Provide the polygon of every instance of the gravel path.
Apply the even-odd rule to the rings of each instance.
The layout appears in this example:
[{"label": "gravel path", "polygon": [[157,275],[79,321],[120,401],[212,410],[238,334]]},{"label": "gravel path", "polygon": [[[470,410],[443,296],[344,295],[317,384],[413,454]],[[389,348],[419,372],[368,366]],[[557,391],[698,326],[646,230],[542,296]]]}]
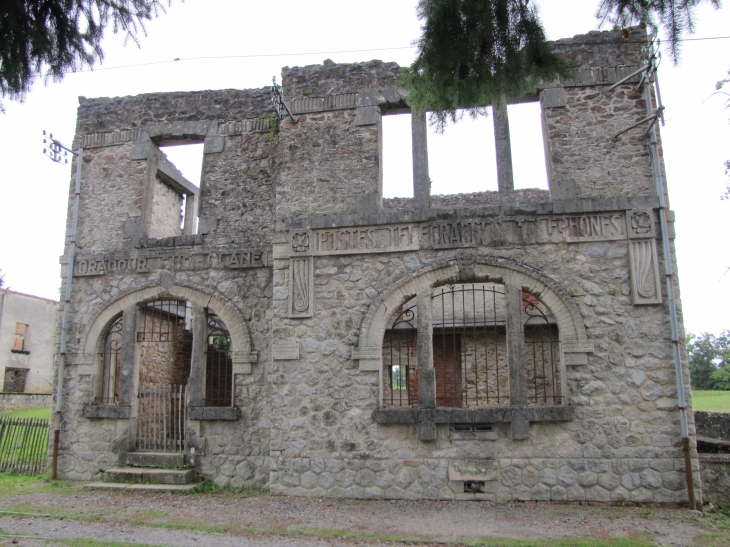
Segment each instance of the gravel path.
[{"label": "gravel path", "polygon": [[[187,495],[129,492],[82,491],[73,488],[69,493],[20,495],[0,500],[0,527],[6,532],[48,537],[89,538],[104,542],[114,541],[155,545],[217,545],[264,546],[381,545],[390,536],[450,543],[463,538],[553,539],[577,537],[609,538],[639,534],[657,545],[692,545],[695,537],[707,531],[703,516],[685,509],[590,506],[538,503],[522,503],[499,505],[483,502],[365,501],[258,496],[241,497],[226,493]],[[55,514],[61,512],[72,518],[28,518],[28,513]],[[20,545],[42,545],[38,540],[18,539]],[[348,540],[341,540],[342,534],[348,534]],[[25,513],[14,515],[7,511]]]}]

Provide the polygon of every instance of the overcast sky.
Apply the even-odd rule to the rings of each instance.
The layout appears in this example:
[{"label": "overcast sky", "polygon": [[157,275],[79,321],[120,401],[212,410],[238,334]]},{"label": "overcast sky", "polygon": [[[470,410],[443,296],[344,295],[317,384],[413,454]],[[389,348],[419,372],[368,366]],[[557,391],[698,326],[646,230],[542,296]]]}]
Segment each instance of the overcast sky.
[{"label": "overcast sky", "polygon": [[[78,97],[118,96],[165,91],[265,87],[275,75],[280,82],[281,67],[320,63],[325,59],[348,63],[376,59],[408,65],[415,54],[411,44],[420,34],[414,0],[371,0],[367,3],[338,0],[246,2],[239,0],[187,0],[184,4],[175,0],[169,11],[147,25],[148,36],[140,38],[141,49],[110,33],[104,41],[105,61],[92,72],[69,74],[61,83],[37,83],[23,104],[4,100],[6,114],[0,116],[0,152],[2,160],[2,198],[0,202],[0,268],[12,290],[58,299],[64,224],[70,167],[54,164],[42,155],[42,132],[44,128],[69,145],[73,137]],[[730,128],[723,95],[711,97],[715,83],[730,69],[730,40],[685,41],[680,65],[674,68],[668,58],[663,61],[660,72],[662,97],[667,108],[667,126],[661,129],[672,209],[676,211],[677,248],[685,326],[690,332],[719,332],[730,327],[726,314],[730,308],[730,244],[730,202],[719,200],[728,179],[723,172],[723,161],[730,158]],[[429,159],[434,193],[496,189],[491,122],[489,118],[448,128],[444,136],[429,136]],[[513,152],[518,187],[546,187],[537,114],[529,106],[510,112],[513,141],[519,144]],[[598,28],[594,15],[599,0],[540,0],[543,21],[550,39],[569,37]],[[408,192],[410,155],[406,134],[397,132],[406,120],[386,119],[386,192],[395,195]],[[730,35],[730,7],[717,12],[705,6],[697,12],[695,39]],[[168,153],[190,179],[199,179],[199,147],[191,165],[183,158]]]}]

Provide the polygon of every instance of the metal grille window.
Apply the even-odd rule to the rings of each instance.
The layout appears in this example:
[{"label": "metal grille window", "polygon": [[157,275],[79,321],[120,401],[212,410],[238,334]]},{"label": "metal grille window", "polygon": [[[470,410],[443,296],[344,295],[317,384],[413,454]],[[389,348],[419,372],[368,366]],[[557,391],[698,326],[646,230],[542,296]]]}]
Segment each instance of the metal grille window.
[{"label": "metal grille window", "polygon": [[436,406],[460,408],[509,405],[509,374],[506,348],[504,291],[502,285],[490,284],[461,284],[437,289],[433,298],[433,355],[436,383]]},{"label": "metal grille window", "polygon": [[233,366],[230,353],[231,343],[230,333],[222,320],[216,314],[208,313],[207,319],[208,333],[206,368],[206,385],[205,402],[206,406],[225,407],[233,406]]},{"label": "metal grille window", "polygon": [[558,329],[553,318],[549,314],[547,310],[536,297],[523,292],[523,308],[526,318],[524,322],[527,387],[528,403],[539,405],[563,405],[564,399],[560,371],[560,351]]},{"label": "metal grille window", "polygon": [[100,359],[102,364],[101,384],[98,397],[97,402],[101,404],[117,404],[120,390],[120,384],[121,376],[120,372],[121,366],[122,332],[123,320],[121,313],[109,328],[105,337]]},{"label": "metal grille window", "polygon": [[193,335],[189,327],[191,313],[189,304],[185,301],[163,300],[144,304],[140,310],[141,329],[137,333],[137,342],[141,345],[140,360],[140,390],[146,386],[169,385],[186,385],[190,373]]},{"label": "metal grille window", "polygon": [[[510,366],[524,366],[528,405],[559,405],[564,403],[560,362],[560,345],[557,324],[545,306],[534,296],[522,292],[521,320],[524,330],[525,362],[511,364],[507,349],[507,311],[504,285],[494,283],[464,283],[434,289],[431,303],[433,364],[435,380],[435,407],[458,408],[501,407],[510,405]],[[418,378],[417,307],[414,299],[407,302],[392,317],[383,339],[383,407],[419,407]]]},{"label": "metal grille window", "polygon": [[417,377],[417,343],[415,317],[416,305],[399,310],[394,314],[391,324],[385,334],[383,345],[383,360],[385,375],[383,395],[385,406],[403,407],[410,406],[417,406],[418,400]]}]

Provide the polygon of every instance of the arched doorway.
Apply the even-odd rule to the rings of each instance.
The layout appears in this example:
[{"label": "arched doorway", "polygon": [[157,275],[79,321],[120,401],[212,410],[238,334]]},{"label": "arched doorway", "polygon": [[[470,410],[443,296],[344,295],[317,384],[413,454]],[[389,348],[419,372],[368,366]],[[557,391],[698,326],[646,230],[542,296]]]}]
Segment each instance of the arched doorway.
[{"label": "arched doorway", "polygon": [[186,389],[191,367],[193,338],[191,306],[189,302],[178,300],[159,300],[140,305],[136,338],[138,347],[139,363],[137,438],[137,450],[176,452],[185,450]]}]

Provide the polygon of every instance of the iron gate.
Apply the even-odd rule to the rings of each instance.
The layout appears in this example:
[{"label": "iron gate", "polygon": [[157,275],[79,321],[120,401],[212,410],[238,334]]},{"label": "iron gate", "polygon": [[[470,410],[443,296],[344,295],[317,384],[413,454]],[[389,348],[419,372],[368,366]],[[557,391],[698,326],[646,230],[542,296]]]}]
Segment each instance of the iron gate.
[{"label": "iron gate", "polygon": [[186,410],[186,386],[189,375],[192,355],[192,332],[187,327],[190,316],[190,307],[186,301],[164,300],[146,304],[140,308],[141,329],[137,333],[137,341],[140,346],[140,373],[138,397],[137,450],[177,452],[185,450]]}]

